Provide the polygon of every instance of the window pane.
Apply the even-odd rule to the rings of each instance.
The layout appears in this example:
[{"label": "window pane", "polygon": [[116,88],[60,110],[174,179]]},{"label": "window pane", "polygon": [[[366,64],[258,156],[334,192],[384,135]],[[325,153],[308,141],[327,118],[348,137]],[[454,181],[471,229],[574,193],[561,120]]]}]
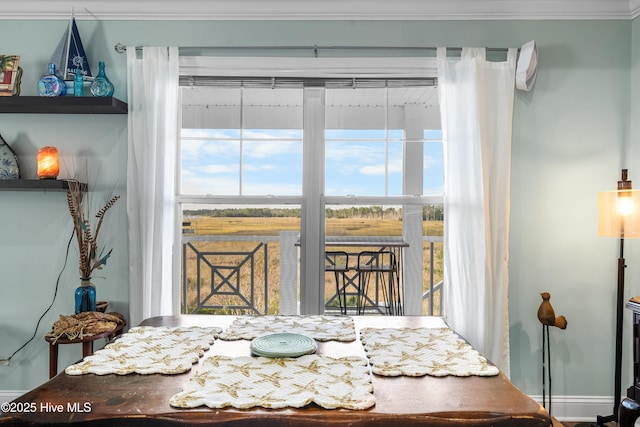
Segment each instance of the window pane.
[{"label": "window pane", "polygon": [[244,88],[243,93],[243,122],[242,181],[241,195],[302,195],[302,134],[303,120],[302,113],[303,93],[302,89]]},{"label": "window pane", "polygon": [[[330,237],[347,237],[356,240],[365,240],[370,236],[382,236],[401,237],[403,232],[403,206],[367,206],[327,205],[325,212],[326,235]],[[442,204],[435,204],[422,206],[422,227],[423,235],[422,260],[422,274],[423,314],[442,315],[442,302],[443,258],[442,239],[444,228],[444,208]],[[330,311],[338,309],[338,300],[336,294],[335,275],[327,273],[325,277],[325,301]],[[351,247],[326,247],[327,251],[345,250],[349,255],[350,266],[354,268],[354,263],[359,252],[372,249],[372,247],[355,246]],[[355,292],[352,285],[347,284],[347,292]],[[350,306],[350,299],[346,304]]]},{"label": "window pane", "polygon": [[[443,186],[441,138],[440,130],[426,130],[422,128],[439,123],[439,119],[434,113],[437,102],[437,92],[431,87],[402,87],[369,89],[354,88],[327,89],[326,93],[325,178],[326,189],[325,194],[337,196],[356,195],[394,196],[403,194],[403,187],[411,194],[442,194]],[[404,153],[409,144],[420,143],[425,137],[441,145],[425,152],[423,148]],[[409,160],[410,167],[417,170],[404,170],[407,165],[403,156],[423,156],[424,163]],[[377,142],[386,143],[381,149]],[[418,167],[422,164],[421,176]],[[408,180],[403,174],[410,174]]]},{"label": "window pane", "polygon": [[423,230],[423,278],[422,282],[423,300],[422,313],[430,315],[443,315],[442,307],[443,295],[443,248],[444,224],[444,206],[440,204],[422,206],[423,218],[422,224]]},{"label": "window pane", "polygon": [[182,89],[183,97],[181,147],[182,164],[181,177],[181,195],[302,195],[302,89],[283,89],[211,87],[191,87]]},{"label": "window pane", "polygon": [[[243,145],[243,195],[300,195],[302,191],[302,141],[281,141],[274,139],[267,141],[245,141]],[[264,131],[265,139],[270,139],[274,136],[268,131]]]},{"label": "window pane", "polygon": [[326,122],[325,141],[325,195],[386,195],[388,172],[387,168],[386,123],[386,88],[367,89],[340,88],[326,90],[325,118]]},{"label": "window pane", "polygon": [[325,176],[325,195],[384,195],[385,183],[385,161],[386,151],[384,142],[372,142],[326,141],[325,152],[326,163]]},{"label": "window pane", "polygon": [[[385,313],[389,304],[388,286],[402,275],[401,262],[396,263],[392,273],[387,271],[381,275],[377,274],[357,273],[359,261],[361,266],[371,262],[375,259],[389,267],[392,263],[389,256],[393,256],[393,260],[401,260],[403,249],[397,245],[390,247],[381,243],[385,236],[401,241],[403,223],[402,206],[361,205],[357,206],[337,205],[327,205],[325,209],[325,223],[327,242],[325,249],[325,262],[329,264],[344,265],[348,258],[349,270],[343,276],[336,275],[332,269],[325,268],[325,307],[328,313],[355,313],[358,309],[358,302],[366,301],[361,307],[365,313]],[[368,283],[365,299],[361,299],[358,295],[362,279]],[[354,243],[347,245],[343,243],[332,245],[332,240],[347,240]],[[393,255],[381,255],[381,252],[393,252]],[[392,282],[388,275],[395,277]]]},{"label": "window pane", "polygon": [[428,195],[444,195],[444,159],[443,155],[442,130],[424,130],[425,140],[424,144],[423,189],[423,194]]},{"label": "window pane", "polygon": [[402,179],[403,175],[403,142],[388,142],[388,188],[387,195],[394,195],[392,196],[402,195],[403,191]]},{"label": "window pane", "polygon": [[297,249],[294,244],[281,248],[280,233],[288,231],[297,235],[300,231],[300,205],[275,206],[201,205],[182,206],[182,252],[181,298],[182,313],[221,314],[275,314],[279,313],[280,293],[280,269],[284,261],[294,265],[297,261]]},{"label": "window pane", "polygon": [[401,129],[389,129],[387,133],[389,141],[390,140],[400,140],[404,139],[404,131]]},{"label": "window pane", "polygon": [[383,138],[381,141],[339,141],[325,140],[325,169],[326,195],[348,195],[367,196],[402,195],[403,161],[403,142],[398,141],[385,143]]},{"label": "window pane", "polygon": [[[207,194],[224,195],[238,194],[240,180],[239,175],[240,153],[240,141],[232,139],[233,131],[217,130],[218,135],[226,139],[194,139],[182,138],[181,145],[182,166],[181,171],[181,193],[189,195]],[[189,134],[194,134],[196,130],[191,130]],[[211,133],[202,130],[202,134]],[[225,135],[229,135],[228,140]]]}]

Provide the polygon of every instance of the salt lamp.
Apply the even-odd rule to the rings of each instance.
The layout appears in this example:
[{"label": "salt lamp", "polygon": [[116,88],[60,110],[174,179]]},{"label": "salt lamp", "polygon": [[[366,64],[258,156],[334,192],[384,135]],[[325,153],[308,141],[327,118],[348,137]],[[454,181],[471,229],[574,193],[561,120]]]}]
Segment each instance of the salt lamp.
[{"label": "salt lamp", "polygon": [[56,179],[59,173],[59,167],[58,150],[52,146],[45,146],[38,151],[37,156],[37,174],[40,179]]}]

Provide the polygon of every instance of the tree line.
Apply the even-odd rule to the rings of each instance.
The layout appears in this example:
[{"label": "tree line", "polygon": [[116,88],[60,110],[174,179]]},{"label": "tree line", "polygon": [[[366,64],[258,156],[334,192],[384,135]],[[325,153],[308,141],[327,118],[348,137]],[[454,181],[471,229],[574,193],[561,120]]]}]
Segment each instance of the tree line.
[{"label": "tree line", "polygon": [[[227,208],[184,210],[183,215],[188,216],[230,217],[247,218],[273,218],[286,217],[301,218],[301,208],[281,208],[259,207],[245,207],[243,208]],[[402,208],[398,208],[378,206],[351,206],[353,207],[335,208],[325,208],[325,218],[346,219],[362,218],[369,219],[402,219]],[[444,209],[442,205],[427,205],[423,207],[423,220],[440,221],[444,220]]]}]

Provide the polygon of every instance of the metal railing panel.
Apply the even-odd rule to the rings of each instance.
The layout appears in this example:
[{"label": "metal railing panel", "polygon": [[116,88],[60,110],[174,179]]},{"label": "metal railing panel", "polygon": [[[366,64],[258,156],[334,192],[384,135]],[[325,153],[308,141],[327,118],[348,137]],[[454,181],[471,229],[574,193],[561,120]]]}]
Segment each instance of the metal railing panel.
[{"label": "metal railing panel", "polygon": [[[281,236],[221,236],[187,235],[182,237],[182,295],[181,308],[183,313],[233,312],[238,315],[243,313],[259,315],[267,314],[269,310],[269,285],[274,283],[269,278],[272,273],[269,268],[269,243],[280,245],[279,258],[280,262],[298,263],[298,248],[293,244],[281,245]],[[428,289],[422,292],[422,300],[428,301],[425,315],[441,315],[443,299],[443,281],[436,282],[435,261],[435,242],[442,242],[442,237],[423,237],[423,242],[429,242]],[[202,249],[197,245],[214,242],[253,245],[250,250],[222,250]],[[333,281],[325,298],[325,312],[329,314],[338,314],[340,307],[336,306],[339,297]],[[285,292],[290,293],[299,286],[297,275],[293,271],[283,276],[281,267],[278,294],[281,289],[292,289]],[[346,288],[347,296],[355,296],[355,276],[341,285]],[[219,303],[220,298],[234,298],[233,302]],[[296,283],[283,283],[288,280]],[[291,236],[289,243],[295,240]],[[196,295],[189,299],[190,294]],[[271,289],[272,297],[275,291]],[[374,301],[371,306],[377,306]]]},{"label": "metal railing panel", "polygon": [[[249,314],[264,315],[268,313],[269,302],[268,289],[269,285],[268,272],[268,244],[259,241],[253,249],[244,251],[212,250],[204,250],[195,245],[193,241],[187,241],[183,246],[183,280],[182,313],[220,312],[232,310]],[[256,286],[259,281],[263,283],[262,304],[257,297]],[[195,269],[195,283],[190,286],[188,268]],[[196,241],[204,242],[214,241],[219,239],[196,239]],[[195,298],[190,298],[190,288],[194,288]],[[262,269],[259,268],[259,260],[262,260]]]}]

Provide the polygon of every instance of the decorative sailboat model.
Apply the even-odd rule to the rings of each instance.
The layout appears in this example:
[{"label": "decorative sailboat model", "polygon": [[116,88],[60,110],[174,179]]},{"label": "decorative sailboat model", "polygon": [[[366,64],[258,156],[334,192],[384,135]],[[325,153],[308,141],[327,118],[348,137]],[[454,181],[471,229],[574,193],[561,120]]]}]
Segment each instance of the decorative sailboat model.
[{"label": "decorative sailboat model", "polygon": [[80,72],[83,77],[84,85],[90,84],[93,78],[76,23],[73,13],[66,30],[51,57],[49,63],[53,63],[60,72],[67,85],[73,88],[73,82],[76,72]]}]

